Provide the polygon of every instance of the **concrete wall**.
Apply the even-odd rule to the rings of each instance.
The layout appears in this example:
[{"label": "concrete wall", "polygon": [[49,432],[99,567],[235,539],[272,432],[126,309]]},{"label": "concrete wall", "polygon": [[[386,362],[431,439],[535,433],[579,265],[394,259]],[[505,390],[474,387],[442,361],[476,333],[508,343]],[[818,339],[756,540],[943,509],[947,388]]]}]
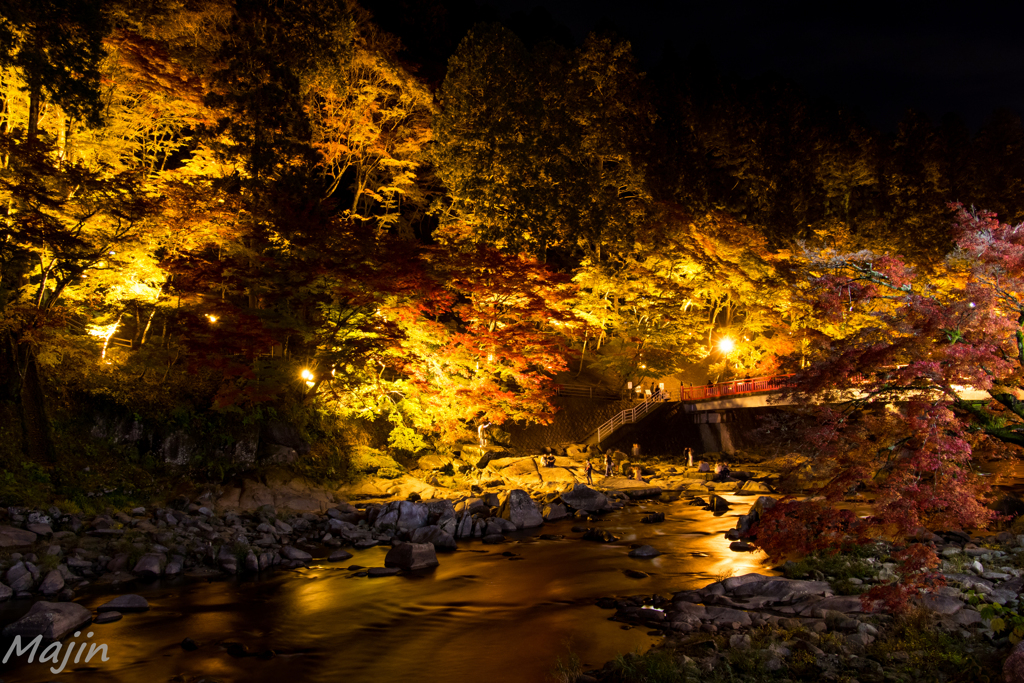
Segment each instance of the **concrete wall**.
[{"label": "concrete wall", "polygon": [[507,425],[502,428],[511,435],[511,447],[525,451],[539,451],[544,447],[551,447],[580,442],[599,426],[622,410],[631,406],[631,402],[601,400],[578,397],[556,397],[554,403],[559,409],[552,424],[547,426],[535,425],[527,427]]}]

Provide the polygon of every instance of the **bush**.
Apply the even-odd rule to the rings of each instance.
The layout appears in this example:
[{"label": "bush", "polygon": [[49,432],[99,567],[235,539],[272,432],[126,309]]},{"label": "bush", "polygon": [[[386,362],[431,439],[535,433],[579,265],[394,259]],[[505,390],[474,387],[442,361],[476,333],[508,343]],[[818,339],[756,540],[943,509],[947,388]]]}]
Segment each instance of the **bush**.
[{"label": "bush", "polygon": [[622,655],[615,659],[612,665],[613,673],[621,683],[682,683],[685,679],[683,669],[675,660],[671,652],[664,650],[651,650],[643,654],[638,653]]}]

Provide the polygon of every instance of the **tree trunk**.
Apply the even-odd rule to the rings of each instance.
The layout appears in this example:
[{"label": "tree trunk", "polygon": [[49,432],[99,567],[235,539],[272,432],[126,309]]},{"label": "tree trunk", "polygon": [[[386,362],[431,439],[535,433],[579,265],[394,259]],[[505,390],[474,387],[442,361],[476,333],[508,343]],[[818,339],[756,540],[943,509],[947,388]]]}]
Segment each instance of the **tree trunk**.
[{"label": "tree trunk", "polygon": [[0,348],[0,400],[15,401],[18,395],[18,390],[21,384],[20,374],[18,366],[17,351],[15,343],[11,334],[7,332],[2,339],[2,348]]},{"label": "tree trunk", "polygon": [[20,392],[23,433],[23,451],[27,459],[39,463],[44,463],[51,466],[56,464],[56,456],[50,432],[50,426],[45,411],[44,398],[34,352],[26,344],[24,348],[25,362],[25,369]]},{"label": "tree trunk", "polygon": [[41,77],[36,74],[32,74],[30,84],[30,97],[27,136],[27,140],[30,144],[37,139],[39,114],[42,92],[42,84]]}]

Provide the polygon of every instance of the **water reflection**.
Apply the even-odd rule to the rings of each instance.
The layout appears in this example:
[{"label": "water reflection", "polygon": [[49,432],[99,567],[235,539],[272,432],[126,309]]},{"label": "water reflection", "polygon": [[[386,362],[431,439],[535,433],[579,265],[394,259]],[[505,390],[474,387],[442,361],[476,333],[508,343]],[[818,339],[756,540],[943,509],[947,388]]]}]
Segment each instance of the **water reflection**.
[{"label": "water reflection", "polygon": [[[440,683],[473,679],[516,682],[544,680],[568,643],[590,669],[620,653],[645,648],[657,641],[642,629],[625,630],[594,604],[599,597],[673,592],[702,585],[725,573],[767,572],[756,555],[732,553],[722,535],[755,499],[726,496],[737,503],[732,512],[720,517],[684,504],[647,504],[608,516],[598,525],[622,539],[614,544],[584,542],[570,528],[579,522],[563,521],[500,545],[460,544],[460,551],[439,556],[441,565],[428,574],[373,579],[355,576],[349,565],[382,566],[386,548],[357,551],[343,567],[327,564],[277,575],[265,581],[180,583],[135,588],[149,599],[153,609],[112,624],[92,626],[95,641],[109,643],[111,661],[74,671],[75,681],[190,681],[206,676],[222,681],[371,682],[410,680]],[[21,665],[0,673],[6,681],[50,681],[47,665]],[[652,560],[629,559],[630,544],[652,544],[664,554]],[[639,518],[651,511],[666,512],[665,523],[642,525]],[[225,642],[241,643],[251,656],[231,656]],[[93,609],[109,597],[97,593],[81,600]],[[194,639],[200,648],[188,653],[179,646],[185,636]],[[633,580],[623,573],[627,568],[646,572],[650,578]],[[565,536],[560,540],[538,540],[539,533]],[[4,621],[14,619],[9,607]]]}]

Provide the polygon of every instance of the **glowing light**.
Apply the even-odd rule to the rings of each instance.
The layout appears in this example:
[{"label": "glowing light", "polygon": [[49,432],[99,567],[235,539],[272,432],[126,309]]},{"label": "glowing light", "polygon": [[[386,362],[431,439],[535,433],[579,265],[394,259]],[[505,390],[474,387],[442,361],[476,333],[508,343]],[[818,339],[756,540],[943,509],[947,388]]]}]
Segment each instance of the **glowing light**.
[{"label": "glowing light", "polygon": [[87,333],[91,336],[93,336],[103,340],[103,344],[101,350],[101,361],[110,364],[110,361],[106,361],[105,355],[110,341],[119,326],[120,320],[120,315],[118,320],[111,324],[102,326],[91,325],[87,327]]},{"label": "glowing light", "polygon": [[210,314],[205,315],[211,324],[215,324],[218,320],[218,316]]},{"label": "glowing light", "polygon": [[495,359],[494,358],[493,354],[489,354],[487,358],[488,361],[491,362]]},{"label": "glowing light", "polygon": [[308,382],[313,380],[314,376],[312,372],[308,369],[304,368],[300,373],[303,380]]},{"label": "glowing light", "polygon": [[119,325],[119,321],[109,325],[99,326],[90,325],[86,328],[89,335],[103,339],[109,338],[116,330]]},{"label": "glowing light", "polygon": [[974,302],[970,302],[969,305],[971,308],[975,308],[975,306],[976,306]]},{"label": "glowing light", "polygon": [[735,348],[734,341],[729,337],[728,336],[720,338],[718,345],[719,350],[727,354],[731,352]]}]

